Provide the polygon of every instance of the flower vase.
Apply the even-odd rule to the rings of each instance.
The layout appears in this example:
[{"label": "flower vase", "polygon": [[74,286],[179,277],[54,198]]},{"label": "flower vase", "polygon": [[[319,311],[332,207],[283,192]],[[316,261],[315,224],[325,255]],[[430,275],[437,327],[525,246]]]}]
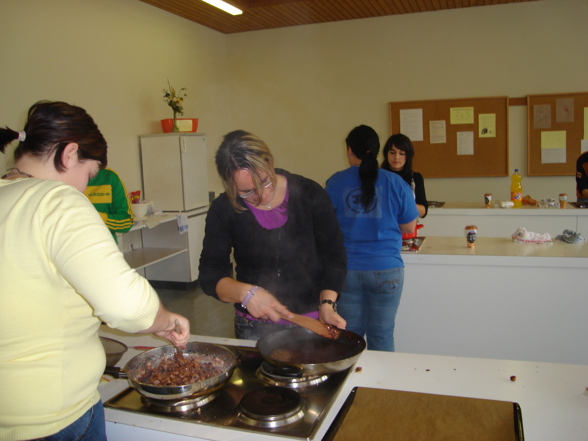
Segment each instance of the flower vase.
[{"label": "flower vase", "polygon": [[173,114],[173,132],[178,132],[180,131],[177,125],[177,114],[175,111]]}]

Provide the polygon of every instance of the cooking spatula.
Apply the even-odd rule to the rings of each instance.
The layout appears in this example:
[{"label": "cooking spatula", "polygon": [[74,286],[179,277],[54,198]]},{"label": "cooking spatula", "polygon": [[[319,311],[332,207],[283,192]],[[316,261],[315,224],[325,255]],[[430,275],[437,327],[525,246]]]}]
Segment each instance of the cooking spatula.
[{"label": "cooking spatula", "polygon": [[309,317],[293,313],[291,317],[281,316],[286,320],[305,328],[317,334],[329,339],[336,340],[340,335],[342,331],[339,329],[331,325],[328,325],[317,320]]}]

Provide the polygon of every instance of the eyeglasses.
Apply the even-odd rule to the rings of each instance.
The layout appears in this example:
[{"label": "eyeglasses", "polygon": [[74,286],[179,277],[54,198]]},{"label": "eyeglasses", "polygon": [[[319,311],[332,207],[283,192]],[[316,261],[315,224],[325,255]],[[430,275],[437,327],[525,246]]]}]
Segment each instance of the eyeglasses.
[{"label": "eyeglasses", "polygon": [[[240,198],[245,199],[256,194],[256,190],[252,190],[245,193],[239,195]],[[268,182],[262,185],[262,190],[267,188],[271,186],[272,185],[272,181],[270,179]]]}]

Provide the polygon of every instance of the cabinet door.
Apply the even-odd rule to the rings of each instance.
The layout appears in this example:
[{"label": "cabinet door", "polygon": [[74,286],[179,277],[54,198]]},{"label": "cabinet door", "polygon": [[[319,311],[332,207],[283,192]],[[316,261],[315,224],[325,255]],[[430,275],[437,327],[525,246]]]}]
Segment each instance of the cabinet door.
[{"label": "cabinet door", "polygon": [[143,200],[154,202],[155,210],[170,211],[185,211],[184,204],[181,157],[180,152],[180,143],[178,134],[169,136],[149,136],[141,137],[141,153],[143,180]]}]

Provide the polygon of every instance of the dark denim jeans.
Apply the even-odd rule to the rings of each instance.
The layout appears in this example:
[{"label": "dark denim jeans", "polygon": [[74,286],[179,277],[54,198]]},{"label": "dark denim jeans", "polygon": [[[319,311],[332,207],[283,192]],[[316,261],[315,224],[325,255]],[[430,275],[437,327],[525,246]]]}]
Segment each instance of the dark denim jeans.
[{"label": "dark denim jeans", "polygon": [[107,441],[103,404],[100,400],[98,403],[91,408],[80,418],[56,434],[40,439],[39,441]]},{"label": "dark denim jeans", "polygon": [[372,271],[364,271],[350,270],[347,274],[345,285],[338,301],[338,312],[347,322],[346,329],[366,337],[369,350],[394,351],[394,333],[395,319],[402,292],[404,279],[404,268],[395,268],[390,270]]}]

